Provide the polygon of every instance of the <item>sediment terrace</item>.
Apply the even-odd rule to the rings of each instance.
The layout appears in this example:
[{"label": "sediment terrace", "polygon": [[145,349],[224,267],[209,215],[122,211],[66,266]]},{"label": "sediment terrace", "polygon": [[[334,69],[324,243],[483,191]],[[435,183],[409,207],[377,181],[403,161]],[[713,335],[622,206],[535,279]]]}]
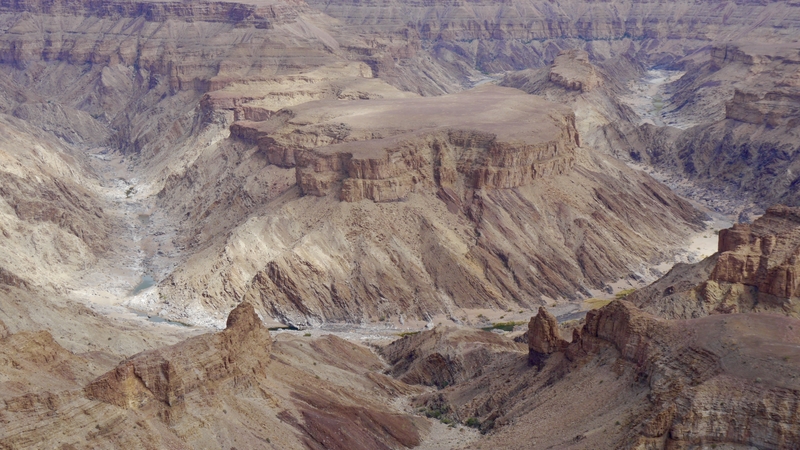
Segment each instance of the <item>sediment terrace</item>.
[{"label": "sediment terrace", "polygon": [[232,134],[257,145],[271,163],[284,167],[295,166],[298,184],[303,194],[321,196],[333,193],[343,201],[356,202],[365,198],[379,202],[403,200],[420,183],[433,181],[440,189],[451,189],[455,186],[471,189],[508,189],[527,185],[537,178],[567,173],[575,164],[575,148],[581,144],[571,110],[532,96],[520,96],[517,90],[487,86],[460,94],[445,97],[341,102],[314,102],[286,109],[274,121],[254,122],[235,122],[231,127]]}]

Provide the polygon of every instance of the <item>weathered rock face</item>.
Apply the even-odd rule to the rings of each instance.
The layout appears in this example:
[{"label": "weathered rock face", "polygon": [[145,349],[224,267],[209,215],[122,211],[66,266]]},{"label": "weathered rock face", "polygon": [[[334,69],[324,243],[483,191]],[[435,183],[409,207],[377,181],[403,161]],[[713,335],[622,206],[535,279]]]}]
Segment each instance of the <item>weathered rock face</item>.
[{"label": "weathered rock face", "polygon": [[800,204],[797,176],[799,168],[797,154],[800,81],[796,73],[800,50],[795,44],[772,45],[742,42],[716,45],[684,61],[685,76],[667,87],[666,93],[670,96],[664,115],[676,120],[675,125],[681,128],[644,126],[621,132],[623,138],[615,139],[612,146],[619,155],[648,163],[669,174],[690,180],[693,188],[685,192],[690,195],[698,189],[703,189],[716,207],[730,214],[741,214],[747,221],[771,205],[778,203],[795,206]]},{"label": "weathered rock face", "polygon": [[[625,301],[618,301],[588,315],[578,343],[574,343],[567,352],[568,356],[581,352],[596,352],[600,342],[610,343],[621,353],[622,357],[636,365],[649,382],[652,406],[649,414],[639,420],[641,435],[632,431],[629,442],[632,448],[683,448],[704,443],[750,445],[762,448],[790,448],[800,443],[797,423],[800,419],[800,407],[796,382],[792,374],[795,363],[785,357],[787,350],[777,348],[794,345],[800,338],[793,328],[798,324],[797,320],[772,315],[714,316],[688,321],[666,322],[644,313]],[[757,342],[738,336],[744,328],[756,328]],[[766,342],[772,342],[776,350],[762,353]]]},{"label": "weathered rock face", "polygon": [[786,127],[796,127],[800,122],[800,91],[770,91],[762,94],[745,92],[736,90],[732,99],[726,105],[726,118],[742,122],[758,125],[763,125],[769,128]]},{"label": "weathered rock face", "polygon": [[531,318],[529,325],[528,334],[529,364],[541,367],[549,355],[555,352],[562,351],[567,347],[568,343],[560,337],[557,319],[543,307],[540,307],[537,315]]},{"label": "weathered rock face", "polygon": [[[504,447],[520,446],[533,441],[557,448],[588,448],[670,449],[706,446],[779,449],[796,447],[800,442],[800,401],[796,371],[799,364],[795,347],[800,341],[800,320],[768,314],[715,315],[691,320],[665,320],[643,312],[627,301],[615,301],[599,310],[590,311],[582,328],[574,333],[573,341],[550,354],[537,370],[530,369],[521,354],[514,359],[499,354],[488,354],[487,361],[493,373],[479,375],[431,395],[420,396],[415,402],[447,412],[449,417],[464,421],[469,417],[485,431],[492,429],[493,444]],[[537,328],[549,322],[545,314],[538,314]],[[547,425],[547,431],[530,430],[536,424]],[[590,433],[597,429],[607,429],[605,433]]]},{"label": "weathered rock face", "polygon": [[[581,166],[575,124],[559,113],[565,138],[541,140],[528,147],[504,134],[478,127],[441,127],[436,133],[415,135],[368,157],[359,156],[361,141],[392,138],[391,133],[359,135],[358,127],[330,123],[321,131],[308,122],[290,139],[276,139],[269,127],[281,110],[312,100],[386,99],[413,95],[396,87],[422,94],[454,92],[472,84],[480,69],[544,67],[566,47],[579,46],[593,62],[647,53],[665,61],[707,42],[752,14],[764,12],[764,5],[739,4],[719,30],[707,28],[716,16],[692,3],[656,19],[650,9],[634,2],[624,12],[603,4],[565,3],[553,8],[526,1],[511,9],[495,2],[474,2],[467,6],[413,2],[372,4],[273,1],[256,5],[227,3],[196,5],[167,3],[133,5],[75,2],[58,6],[21,1],[3,11],[2,66],[13,86],[4,86],[3,111],[55,123],[76,119],[51,130],[77,143],[105,126],[110,144],[128,154],[127,162],[150,192],[160,192],[157,209],[171,214],[168,227],[177,229],[175,239],[156,237],[164,255],[148,255],[148,263],[159,270],[165,295],[179,297],[164,313],[187,321],[187,304],[204,305],[215,320],[242,298],[274,299],[264,311],[279,316],[314,313],[306,321],[380,316],[376,298],[394,297],[402,310],[424,297],[422,309],[441,308],[440,294],[458,304],[518,302],[536,304],[543,294],[556,298],[578,297],[580,291],[628,273],[640,263],[667,256],[663,250],[676,244],[692,213],[685,210],[667,213],[680,217],[660,243],[625,244],[643,239],[625,225],[636,194],[651,182],[613,172],[595,194],[584,189],[580,202],[567,194],[567,182],[557,177],[580,175],[584,182],[608,172],[597,158]],[[314,236],[302,241],[317,221],[300,216],[317,209],[310,198],[291,224],[258,220],[280,201],[291,202],[299,189],[308,196],[328,194],[352,203],[368,200],[383,203],[415,202],[414,195],[435,195],[457,219],[430,228],[444,210],[410,215],[425,218],[392,231],[403,243],[389,250],[380,232],[363,248],[350,231],[325,230],[335,243]],[[581,52],[566,53],[551,70],[555,85],[591,87],[593,71]],[[421,258],[412,235],[433,230],[435,244],[447,229],[445,257]],[[645,213],[632,215],[657,229],[674,219],[659,214],[659,189],[645,191]],[[360,269],[369,256],[353,257],[378,246],[392,263],[391,276]],[[781,4],[768,10],[777,14],[747,35],[761,35],[792,24],[793,14]],[[529,228],[515,210],[533,204],[538,225],[559,228],[551,237]],[[309,262],[310,247],[290,256],[299,245],[338,249],[330,260]],[[264,237],[261,254],[247,254],[247,235]],[[461,287],[440,267],[456,267],[470,282]],[[523,252],[501,243],[512,235],[529,243]],[[626,185],[632,197],[612,195],[605,185]],[[565,11],[591,10],[592,21],[572,19]],[[702,27],[686,28],[680,18],[689,12]],[[142,308],[161,310],[160,300],[149,298]],[[65,88],[67,79],[81,79],[81,90]],[[613,221],[611,234],[591,224]],[[427,285],[421,293],[410,286],[409,278]],[[298,307],[295,300],[309,298],[314,307]],[[229,130],[240,139],[221,142]],[[668,198],[669,210],[685,208]],[[622,246],[610,253],[603,242]],[[293,169],[294,184],[281,168]],[[304,165],[296,168],[299,150]],[[388,213],[377,222],[392,222]]]},{"label": "weathered rock face", "polygon": [[253,378],[264,377],[272,342],[268,332],[259,319],[252,305],[243,303],[230,313],[225,330],[217,334],[197,336],[170,347],[141,353],[120,364],[117,368],[101,376],[87,385],[85,391],[87,397],[128,409],[140,409],[155,401],[161,408],[160,415],[165,422],[174,424],[185,412],[184,397],[196,389],[211,389],[218,384],[231,384],[235,387],[248,386],[253,382]]},{"label": "weathered rock face", "polygon": [[[0,343],[2,347],[0,354],[0,360],[6,368],[3,372],[3,380],[0,384],[0,398],[10,410],[39,409],[47,409],[47,390],[52,391],[53,402],[60,402],[58,391],[65,389],[75,389],[91,375],[87,369],[92,365],[88,359],[73,354],[59,345],[48,331],[23,331],[11,334],[3,324],[0,330]],[[35,390],[30,388],[36,386]]]},{"label": "weathered rock face", "polygon": [[3,115],[0,119],[0,127],[3,131],[0,137],[0,160],[3,168],[0,172],[0,245],[4,249],[0,254],[0,276],[5,284],[61,290],[78,269],[94,262],[110,248],[111,219],[104,209],[104,203],[95,197],[91,180],[79,154],[49,133],[39,130],[13,117]]},{"label": "weathered rock face", "polygon": [[[578,279],[617,279],[616,270],[629,274],[638,264],[624,253],[635,252],[648,261],[671,246],[645,244],[644,235],[672,240],[678,228],[699,224],[701,215],[654,181],[580,147],[574,116],[569,110],[508,88],[484,86],[472,91],[433,98],[404,97],[383,89],[384,100],[322,100],[285,108],[262,121],[238,121],[230,128],[233,138],[222,141],[217,149],[200,155],[184,173],[171,177],[159,195],[161,208],[183,217],[180,241],[196,253],[181,270],[174,270],[160,287],[173,301],[147,304],[182,321],[193,321],[185,312],[202,297],[202,309],[214,314],[241,298],[263,307],[263,314],[298,324],[335,320],[418,317],[486,304],[540,304],[539,297],[574,298],[582,287],[601,283]],[[638,222],[636,229],[653,228],[654,233],[633,232],[632,222]]]},{"label": "weathered rock face", "polygon": [[798,304],[797,259],[800,247],[800,209],[782,206],[774,206],[752,224],[736,224],[732,228],[719,231],[719,253],[697,264],[676,266],[669,274],[651,285],[632,294],[628,300],[653,313],[667,318],[687,318],[719,313],[741,313],[753,311],[772,312],[796,317],[800,316],[800,308]]},{"label": "weathered rock face", "polygon": [[[530,367],[522,354],[512,355],[497,351],[484,355],[487,370],[432,394],[420,395],[413,403],[491,432],[493,443],[504,448],[523,446],[532,441],[556,448],[682,449],[709,446],[740,448],[751,447],[773,449],[794,448],[800,444],[800,400],[796,372],[799,365],[796,348],[800,340],[800,320],[769,314],[714,315],[690,320],[665,320],[644,312],[627,301],[615,301],[600,309],[589,312],[581,329],[575,331],[572,343],[548,344],[558,342],[552,321],[544,311],[534,318],[529,333],[539,334],[541,329],[548,339],[537,339],[536,350],[552,351],[536,370]],[[546,431],[534,429],[536,424],[547,427]],[[600,428],[608,432],[591,433]]]},{"label": "weathered rock face", "polygon": [[591,346],[595,343],[591,338],[597,338],[612,343],[620,352],[624,358],[642,364],[648,362],[648,352],[653,351],[651,339],[654,334],[662,335],[667,333],[664,322],[658,320],[654,317],[640,310],[626,301],[616,301],[599,310],[594,310],[587,313],[585,324],[579,335],[580,341],[574,342],[569,351],[568,355],[574,355],[577,350],[592,351]]},{"label": "weathered rock face", "polygon": [[[391,406],[394,396],[417,394],[423,389],[394,380],[381,373],[387,367],[374,352],[365,347],[330,335],[317,338],[283,336],[273,343],[251,305],[242,305],[230,313],[226,331],[197,336],[199,330],[181,329],[180,333],[196,335],[173,346],[148,350],[120,362],[110,353],[111,339],[106,343],[105,335],[112,334],[115,341],[141,339],[140,331],[147,330],[148,348],[165,337],[146,325],[138,326],[134,322],[96,317],[86,309],[59,309],[57,315],[64,327],[57,334],[69,334],[70,325],[92,329],[92,350],[78,355],[64,348],[46,331],[8,332],[0,321],[0,448],[110,448],[123,445],[127,448],[229,448],[239,445],[254,449],[267,443],[279,448],[395,449],[419,446],[430,425]],[[0,307],[4,318],[17,311],[12,306],[18,302],[3,291],[4,300]],[[39,311],[38,320],[48,320],[49,311]]]},{"label": "weathered rock face", "polygon": [[[343,28],[376,31],[410,37],[406,55],[420,52],[420,48],[431,48],[444,59],[458,59],[466,57],[473,65],[491,73],[545,66],[566,46],[577,47],[584,46],[600,59],[611,53],[622,53],[654,45],[643,58],[651,58],[653,63],[673,60],[670,50],[702,47],[711,41],[724,39],[737,31],[754,40],[780,34],[780,28],[796,26],[798,19],[796,9],[786,4],[763,4],[755,2],[743,2],[731,6],[727,17],[707,5],[685,1],[648,3],[626,2],[616,4],[578,1],[563,1],[552,4],[527,0],[510,2],[411,2],[400,0],[383,0],[375,2],[310,0],[309,5],[343,21]],[[745,29],[749,19],[767,13],[769,18],[758,27]]]},{"label": "weathered rock face", "polygon": [[487,373],[487,364],[495,362],[499,355],[516,357],[523,346],[502,338],[496,334],[483,331],[449,327],[438,327],[433,330],[421,332],[417,334],[403,337],[382,348],[380,352],[392,366],[390,375],[406,383],[433,386],[441,388],[459,383]]},{"label": "weathered rock face", "polygon": [[800,247],[800,209],[781,206],[776,206],[768,209],[764,216],[751,225],[745,224],[736,224],[733,228],[721,231],[719,241],[719,258],[710,279],[719,282],[739,283],[756,287],[763,293],[786,299],[797,297],[800,282],[798,278]]},{"label": "weathered rock face", "polygon": [[[403,200],[431,171],[439,188],[507,189],[528,185],[538,178],[567,174],[575,163],[575,150],[580,144],[573,114],[552,104],[544,104],[532,97],[519,100],[512,91],[495,88],[484,88],[477,91],[447,97],[308,105],[289,111],[295,117],[285,123],[289,130],[274,132],[273,141],[286,142],[282,147],[300,147],[295,153],[298,185],[304,194],[323,196],[340,186],[340,200],[351,202],[367,199],[380,202]],[[316,115],[319,108],[325,108],[330,119],[319,124],[309,117],[309,111]],[[477,102],[481,102],[481,112],[467,120],[462,113]],[[317,138],[297,140],[297,133]],[[314,125],[300,128],[295,124],[310,123]],[[264,147],[280,148],[279,145],[265,143]],[[513,108],[516,112],[510,117],[508,110]],[[377,136],[387,136],[383,139],[373,139]],[[319,146],[327,141],[333,144]]]},{"label": "weathered rock face", "polygon": [[594,67],[589,61],[589,57],[586,51],[571,49],[560,53],[555,59],[553,65],[549,68],[548,80],[566,89],[583,92],[587,92],[598,86],[602,81],[596,72]]},{"label": "weathered rock face", "polygon": [[230,127],[231,135],[245,142],[258,145],[260,152],[265,156],[269,164],[284,168],[295,167],[295,160],[294,151],[283,146],[276,142],[269,134],[274,131],[275,125],[268,122],[243,120],[235,122]]}]

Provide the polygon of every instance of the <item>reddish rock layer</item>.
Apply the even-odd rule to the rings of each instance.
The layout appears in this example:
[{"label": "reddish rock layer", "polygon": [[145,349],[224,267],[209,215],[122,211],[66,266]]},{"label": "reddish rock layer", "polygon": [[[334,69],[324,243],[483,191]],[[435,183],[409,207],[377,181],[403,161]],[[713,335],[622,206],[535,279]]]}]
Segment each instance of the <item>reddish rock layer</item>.
[{"label": "reddish rock layer", "polygon": [[590,312],[577,340],[565,351],[568,358],[577,360],[586,354],[596,354],[607,344],[613,345],[627,361],[634,363],[651,388],[649,398],[652,404],[644,416],[636,420],[629,434],[629,448],[673,449],[712,444],[750,445],[759,448],[793,448],[800,444],[800,386],[794,378],[797,363],[788,356],[800,341],[797,320],[773,315],[755,314],[731,316],[713,316],[687,321],[666,321],[647,314],[626,301],[616,301],[599,310]]},{"label": "reddish rock layer", "polygon": [[220,383],[233,384],[234,387],[251,384],[250,377],[264,377],[272,342],[268,332],[250,304],[243,303],[230,313],[225,330],[217,334],[197,336],[170,347],[143,352],[123,362],[115,369],[101,376],[86,386],[85,391],[87,397],[128,409],[139,409],[152,402],[159,402],[161,406],[161,417],[168,423],[173,423],[185,413],[184,396],[199,388],[208,389]]},{"label": "reddish rock layer", "polygon": [[531,318],[529,325],[528,336],[529,358],[529,363],[538,367],[542,365],[549,355],[555,352],[562,351],[567,347],[569,343],[561,338],[560,335],[556,318],[543,307],[540,307],[537,315]]},{"label": "reddish rock layer", "polygon": [[719,241],[719,259],[709,279],[719,282],[737,283],[757,287],[760,292],[782,298],[796,298],[800,289],[800,260],[800,208],[791,208],[783,206],[775,206],[767,210],[766,214],[752,224],[736,224],[733,228],[720,231]]}]

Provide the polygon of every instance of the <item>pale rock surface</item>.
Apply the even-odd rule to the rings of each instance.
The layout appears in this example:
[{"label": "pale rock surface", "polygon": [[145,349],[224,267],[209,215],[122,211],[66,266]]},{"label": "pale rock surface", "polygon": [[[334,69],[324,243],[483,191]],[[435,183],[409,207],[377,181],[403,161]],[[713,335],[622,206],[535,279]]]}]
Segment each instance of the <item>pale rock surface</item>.
[{"label": "pale rock surface", "polygon": [[[237,298],[245,298],[270,317],[294,324],[400,317],[424,317],[441,313],[452,316],[461,308],[483,305],[540,305],[542,297],[571,298],[585,286],[598,286],[621,273],[630,273],[643,261],[667,257],[664,246],[647,244],[645,236],[658,236],[672,248],[680,242],[678,236],[699,225],[702,215],[649,178],[582,148],[571,111],[510,89],[490,86],[445,97],[384,100],[320,101],[287,108],[264,121],[233,124],[234,138],[219,143],[213,152],[200,157],[184,175],[171,178],[159,195],[163,208],[185,216],[184,240],[194,253],[159,286],[170,302],[156,301],[146,306],[185,321],[194,321],[184,311],[203,309],[213,318]],[[604,230],[591,226],[593,220],[605,223]],[[226,224],[221,234],[209,224]],[[476,117],[472,105],[484,105]],[[245,191],[225,188],[228,182]],[[539,224],[535,229],[526,224],[532,220]]]}]

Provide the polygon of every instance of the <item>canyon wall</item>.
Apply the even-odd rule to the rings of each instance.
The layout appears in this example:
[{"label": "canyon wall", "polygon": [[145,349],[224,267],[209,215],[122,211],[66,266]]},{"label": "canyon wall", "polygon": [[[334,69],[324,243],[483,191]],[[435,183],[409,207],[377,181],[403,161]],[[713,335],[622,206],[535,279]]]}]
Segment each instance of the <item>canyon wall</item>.
[{"label": "canyon wall", "polygon": [[797,258],[800,246],[800,212],[798,208],[778,205],[767,209],[766,213],[751,224],[736,224],[731,228],[720,231],[718,253],[694,265],[678,265],[663,278],[649,286],[632,294],[629,300],[646,310],[664,317],[673,318],[688,318],[722,313],[769,312],[796,317],[800,314],[798,303]]},{"label": "canyon wall", "polygon": [[[537,306],[545,299],[579,298],[654,261],[668,258],[701,216],[649,178],[631,173],[591,151],[598,135],[578,138],[588,127],[583,107],[572,115],[551,104],[556,132],[546,138],[514,136],[463,118],[484,100],[477,97],[451,109],[453,120],[431,128],[424,124],[402,127],[403,117],[375,113],[372,120],[385,122],[360,126],[357,117],[335,120],[308,113],[309,102],[337,102],[388,108],[388,101],[460,91],[499,70],[543,67],[566,53],[548,70],[547,87],[580,96],[602,95],[642,69],[628,61],[667,64],[718,39],[765,39],[794,24],[794,7],[789,4],[729,4],[722,23],[709,3],[631,4],[615,10],[605,3],[561,2],[556,4],[472,2],[445,5],[417,2],[368,4],[276,1],[263,3],[176,3],[16,2],[1,8],[0,58],[4,89],[3,112],[47,124],[45,132],[67,139],[77,148],[106,145],[116,149],[144,193],[156,194],[153,221],[163,220],[163,233],[151,236],[143,265],[158,276],[163,297],[142,297],[129,305],[183,319],[208,312],[204,320],[221,325],[222,313],[247,295],[266,313],[297,322],[377,317],[418,304],[413,315],[452,311],[463,305],[517,303]],[[375,223],[389,223],[400,210],[408,222],[391,230],[403,243],[388,244],[387,234],[378,232],[361,248],[353,230],[373,220],[346,218],[362,206],[380,217]],[[378,260],[401,261],[387,274],[362,267],[382,264],[363,254],[365,248],[386,248]],[[420,256],[419,236],[429,236],[434,255]],[[749,17],[765,17],[760,26],[744,31],[741,25]],[[128,228],[122,217],[115,217],[113,240]],[[322,212],[338,217],[328,228],[313,216]],[[442,267],[452,267],[469,282],[457,283]],[[379,306],[378,299],[398,298],[399,308]],[[526,250],[517,250],[503,240],[524,240]],[[555,231],[537,231],[525,223],[532,220]],[[417,282],[426,286],[421,293],[408,286]],[[447,109],[448,105],[428,103],[425,108]],[[569,192],[573,181],[581,186],[574,195]],[[493,123],[517,119],[498,115]],[[331,258],[309,257],[329,251]],[[729,64],[726,50],[719,64]],[[291,226],[277,215],[292,217]],[[569,12],[584,11],[580,19]]]},{"label": "canyon wall", "polygon": [[[181,269],[171,272],[159,288],[168,301],[154,299],[143,306],[192,321],[185,311],[199,307],[212,314],[238,297],[263,307],[263,314],[296,324],[383,318],[398,321],[441,314],[457,318],[461,309],[489,305],[539,305],[542,297],[571,298],[586,294],[588,285],[600,286],[617,271],[631,273],[641,262],[669,255],[662,248],[649,244],[634,229],[653,229],[651,234],[678,243],[681,231],[698,225],[703,216],[650,179],[582,148],[572,111],[513,89],[487,86],[459,94],[432,98],[406,98],[345,101],[322,100],[289,107],[263,121],[236,122],[232,127],[233,138],[224,141],[225,164],[209,169],[214,153],[199,161],[188,176],[174,179],[159,195],[181,206],[187,226],[196,222],[195,235],[186,241],[197,253]],[[230,176],[247,189],[252,208],[241,210],[249,219],[233,225],[229,235],[214,234],[207,224],[229,219],[240,210],[238,198],[231,198],[227,208],[221,208],[219,180]],[[256,178],[279,175],[295,181],[273,197],[261,197]],[[236,161],[251,157],[247,165]],[[206,173],[220,171],[214,178]]]},{"label": "canyon wall", "polygon": [[[713,443],[719,445],[748,445],[767,448],[790,447],[800,441],[800,436],[796,433],[800,410],[792,369],[795,362],[788,362],[781,350],[764,355],[762,345],[748,343],[746,339],[736,337],[744,327],[758,328],[760,339],[771,342],[797,342],[797,335],[791,332],[796,320],[755,314],[734,317],[714,316],[688,321],[663,321],[643,313],[627,302],[617,301],[600,310],[589,312],[579,338],[567,352],[568,357],[582,351],[597,352],[598,341],[610,343],[620,352],[623,358],[635,364],[650,384],[651,412],[640,419],[640,429],[629,432],[632,448],[672,448]],[[727,351],[726,337],[739,344],[731,351]]]}]

